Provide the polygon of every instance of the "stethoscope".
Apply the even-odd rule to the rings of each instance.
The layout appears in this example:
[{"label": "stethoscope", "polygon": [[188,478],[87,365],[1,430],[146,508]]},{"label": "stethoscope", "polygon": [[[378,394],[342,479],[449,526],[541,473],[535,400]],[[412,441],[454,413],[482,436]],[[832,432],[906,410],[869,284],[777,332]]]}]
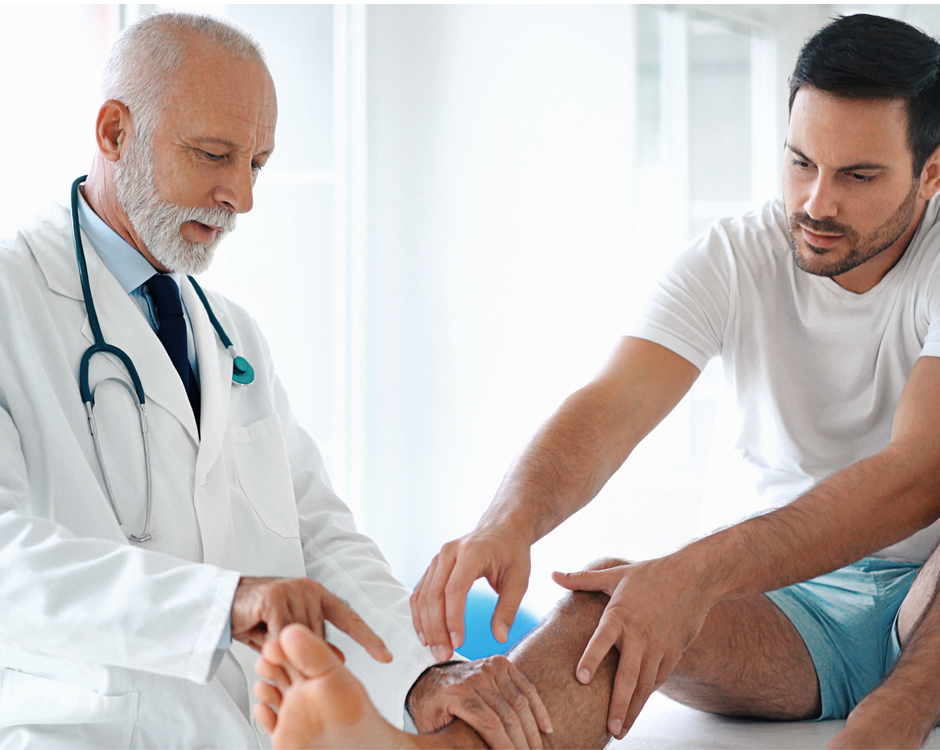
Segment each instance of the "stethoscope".
[{"label": "stethoscope", "polygon": [[[83,297],[95,343],[84,352],[80,364],[79,385],[86,412],[98,462],[111,508],[122,531],[129,540],[136,543],[142,543],[152,539],[149,533],[153,500],[151,456],[145,394],[137,370],[129,356],[121,349],[105,342],[99,323],[91,292],[86,261],[80,232],[78,208],[78,191],[81,184],[87,179],[87,175],[78,178],[73,182],[71,190],[71,214],[76,253]],[[133,535],[125,525],[116,503],[102,454],[98,430],[94,415],[95,393],[101,384],[110,381],[116,382],[125,388],[137,405],[141,432],[143,441],[146,470],[147,494],[144,527],[140,535]],[[233,382],[240,385],[248,385],[254,381],[254,369],[246,359],[238,355],[232,343],[214,314],[204,292],[192,276],[187,276],[198,296],[222,344],[233,356]],[[101,353],[109,353],[120,359],[130,377],[134,387],[117,377],[105,378],[92,389],[89,385],[89,364],[94,355]]]}]

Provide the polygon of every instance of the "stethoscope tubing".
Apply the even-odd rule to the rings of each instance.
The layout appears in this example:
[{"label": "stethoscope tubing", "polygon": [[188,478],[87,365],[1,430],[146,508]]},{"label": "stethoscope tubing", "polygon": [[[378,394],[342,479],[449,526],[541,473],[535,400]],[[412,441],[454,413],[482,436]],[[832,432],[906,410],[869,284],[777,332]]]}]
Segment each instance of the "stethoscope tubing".
[{"label": "stethoscope tubing", "polygon": [[[80,229],[78,207],[78,192],[81,184],[88,178],[86,174],[73,181],[71,189],[71,216],[77,262],[83,297],[94,342],[82,355],[79,370],[79,387],[90,429],[108,501],[121,530],[130,541],[140,544],[151,539],[150,528],[153,504],[152,466],[149,433],[149,423],[146,411],[146,397],[138,372],[129,355],[121,349],[106,342],[103,335],[92,296],[87,265]],[[122,385],[136,402],[144,448],[147,490],[143,531],[138,535],[132,534],[125,525],[116,502],[102,453],[97,425],[94,416],[95,394],[97,387],[90,389],[89,372],[91,359],[98,353],[112,354],[122,363],[132,382],[132,386],[118,378],[107,378],[101,382],[112,380]],[[254,381],[254,371],[248,361],[238,355],[233,344],[215,315],[204,292],[192,276],[188,276],[222,344],[233,356],[233,382],[240,385],[247,385]]]}]

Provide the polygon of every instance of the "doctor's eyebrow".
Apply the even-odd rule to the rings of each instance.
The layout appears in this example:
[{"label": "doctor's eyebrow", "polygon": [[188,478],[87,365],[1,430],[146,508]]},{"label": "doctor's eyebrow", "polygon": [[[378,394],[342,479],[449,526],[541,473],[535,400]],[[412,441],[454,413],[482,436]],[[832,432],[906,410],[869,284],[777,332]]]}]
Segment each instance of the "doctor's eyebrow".
[{"label": "doctor's eyebrow", "polygon": [[[862,171],[883,170],[891,169],[888,165],[876,163],[860,163],[841,167],[840,166],[839,171],[844,172]],[[786,148],[802,160],[810,163],[815,164],[815,161],[795,147],[787,142]]]},{"label": "doctor's eyebrow", "polygon": [[[193,142],[205,145],[214,144],[222,146],[232,150],[240,150],[240,145],[227,139],[212,136],[196,137]],[[261,156],[268,157],[272,154],[274,149],[272,148],[252,154],[255,157]]]}]

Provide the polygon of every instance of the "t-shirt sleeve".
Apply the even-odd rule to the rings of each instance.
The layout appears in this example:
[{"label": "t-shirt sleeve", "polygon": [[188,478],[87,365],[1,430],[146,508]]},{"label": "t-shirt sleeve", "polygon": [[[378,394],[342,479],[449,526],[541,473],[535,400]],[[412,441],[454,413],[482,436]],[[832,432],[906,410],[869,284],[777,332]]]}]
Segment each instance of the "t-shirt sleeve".
[{"label": "t-shirt sleeve", "polygon": [[731,308],[733,259],[727,235],[720,224],[716,224],[682,253],[651,293],[644,314],[627,334],[659,344],[680,355],[702,371],[710,359],[721,352]]},{"label": "t-shirt sleeve", "polygon": [[[940,357],[940,254],[933,258],[927,277],[927,289],[926,302],[923,311],[927,319],[927,327],[921,352],[921,356],[927,356]],[[935,226],[924,242],[940,243],[940,227]]]}]

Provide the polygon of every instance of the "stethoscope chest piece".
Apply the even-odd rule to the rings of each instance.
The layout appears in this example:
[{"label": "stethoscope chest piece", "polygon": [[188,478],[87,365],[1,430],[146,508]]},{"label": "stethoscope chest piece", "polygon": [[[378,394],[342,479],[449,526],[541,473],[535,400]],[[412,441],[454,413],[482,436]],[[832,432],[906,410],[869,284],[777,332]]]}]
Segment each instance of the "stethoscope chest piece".
[{"label": "stethoscope chest piece", "polygon": [[246,359],[240,356],[235,356],[233,364],[233,374],[232,379],[236,384],[243,385],[248,385],[252,383],[254,379],[254,371],[252,367]]}]

